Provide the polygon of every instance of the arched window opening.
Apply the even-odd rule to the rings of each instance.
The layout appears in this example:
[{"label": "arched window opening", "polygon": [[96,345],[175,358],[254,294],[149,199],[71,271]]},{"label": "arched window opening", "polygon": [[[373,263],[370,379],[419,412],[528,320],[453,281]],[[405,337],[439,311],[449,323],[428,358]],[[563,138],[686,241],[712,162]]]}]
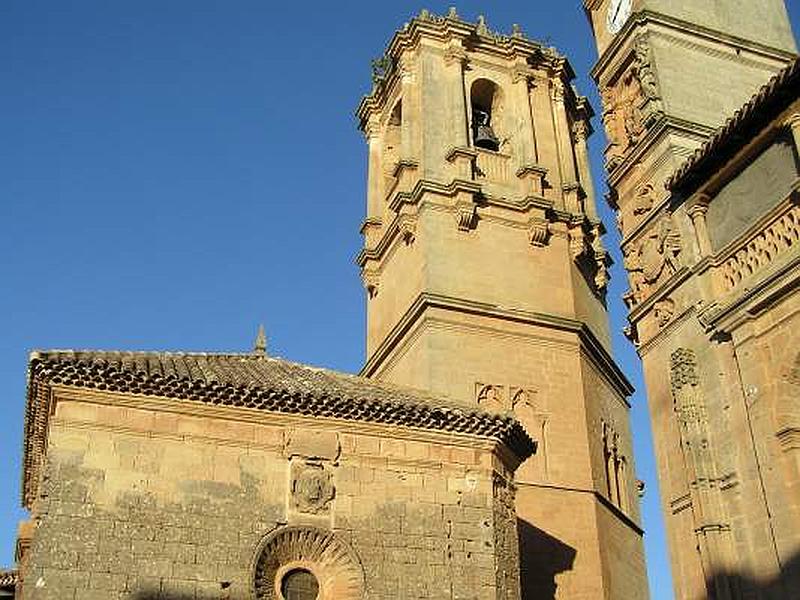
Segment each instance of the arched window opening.
[{"label": "arched window opening", "polygon": [[284,600],[317,600],[319,592],[319,585],[315,576],[309,571],[305,569],[294,569],[286,573],[281,582],[281,590]]},{"label": "arched window opening", "polygon": [[472,119],[471,124],[473,143],[476,147],[499,152],[500,146],[500,141],[495,132],[494,125],[501,122],[499,118],[502,110],[500,90],[497,85],[486,79],[478,79],[472,85],[470,97]]}]

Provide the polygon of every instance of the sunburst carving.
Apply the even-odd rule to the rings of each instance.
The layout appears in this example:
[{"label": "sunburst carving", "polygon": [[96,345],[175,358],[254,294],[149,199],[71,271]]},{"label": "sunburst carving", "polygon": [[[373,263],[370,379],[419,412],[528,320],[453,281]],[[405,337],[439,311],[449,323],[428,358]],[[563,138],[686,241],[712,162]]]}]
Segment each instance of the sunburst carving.
[{"label": "sunburst carving", "polygon": [[268,535],[260,545],[257,555],[254,574],[255,596],[257,600],[284,600],[280,590],[280,583],[285,574],[296,569],[308,570],[315,576],[320,586],[318,600],[361,600],[364,596],[364,584],[363,571],[359,560],[354,551],[332,532],[310,527],[284,527]]}]

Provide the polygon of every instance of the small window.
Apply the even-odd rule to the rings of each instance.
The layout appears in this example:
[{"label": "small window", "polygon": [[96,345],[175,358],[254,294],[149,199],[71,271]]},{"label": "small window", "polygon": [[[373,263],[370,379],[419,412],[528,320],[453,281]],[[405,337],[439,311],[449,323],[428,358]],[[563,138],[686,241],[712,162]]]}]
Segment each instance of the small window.
[{"label": "small window", "polygon": [[310,571],[303,569],[295,569],[288,572],[283,578],[281,584],[281,590],[284,600],[317,600],[319,591],[319,585],[317,579]]}]

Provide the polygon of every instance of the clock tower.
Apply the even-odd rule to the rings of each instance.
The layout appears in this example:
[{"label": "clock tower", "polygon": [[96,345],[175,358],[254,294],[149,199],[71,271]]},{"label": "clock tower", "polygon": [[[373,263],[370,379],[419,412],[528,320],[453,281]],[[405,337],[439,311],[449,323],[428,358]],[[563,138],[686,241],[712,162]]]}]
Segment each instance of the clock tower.
[{"label": "clock tower", "polygon": [[[630,289],[623,297],[630,311],[627,333],[641,356],[647,388],[676,596],[679,600],[756,598],[736,579],[742,574],[765,580],[778,576],[786,564],[782,557],[793,543],[794,527],[780,527],[780,503],[768,504],[771,463],[765,461],[763,449],[773,443],[768,436],[754,443],[756,427],[747,415],[755,386],[743,386],[731,333],[708,333],[697,314],[721,296],[700,272],[723,254],[700,263],[704,251],[689,234],[695,220],[702,226],[708,204],[697,203],[689,210],[665,183],[694,152],[766,82],[795,59],[796,47],[783,0],[582,0],[598,43],[599,59],[592,73],[601,93],[607,144],[604,151],[609,203],[614,207]],[[739,185],[753,195],[736,204],[755,206],[770,192],[766,187]],[[782,169],[764,168],[766,181]],[[718,201],[713,210],[724,211]]]}]

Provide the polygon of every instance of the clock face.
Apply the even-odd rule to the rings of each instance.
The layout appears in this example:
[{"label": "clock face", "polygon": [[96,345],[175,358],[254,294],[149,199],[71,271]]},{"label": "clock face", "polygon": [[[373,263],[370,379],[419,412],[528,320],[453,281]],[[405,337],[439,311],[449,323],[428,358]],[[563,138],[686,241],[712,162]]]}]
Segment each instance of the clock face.
[{"label": "clock face", "polygon": [[610,33],[615,34],[619,32],[631,14],[632,0],[611,0],[608,11],[607,18],[607,26]]}]

